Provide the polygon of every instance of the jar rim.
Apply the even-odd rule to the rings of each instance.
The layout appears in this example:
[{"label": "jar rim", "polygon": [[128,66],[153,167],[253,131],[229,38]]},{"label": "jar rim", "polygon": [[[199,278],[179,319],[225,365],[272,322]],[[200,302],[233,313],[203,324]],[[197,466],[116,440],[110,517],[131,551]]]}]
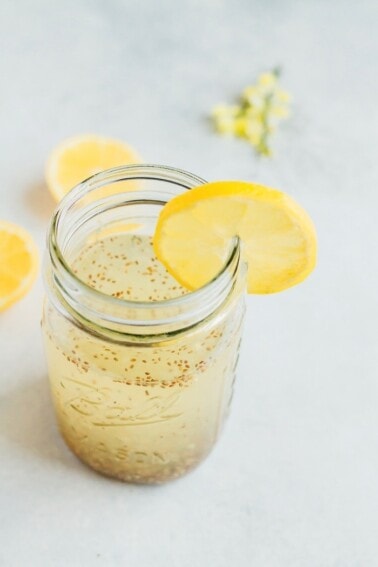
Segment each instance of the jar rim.
[{"label": "jar rim", "polygon": [[[102,186],[121,181],[135,179],[142,179],[168,182],[189,189],[207,182],[203,179],[183,170],[171,167],[152,164],[134,164],[109,169],[91,176],[73,188],[61,201],[53,214],[48,233],[48,250],[52,268],[54,286],[63,298],[66,305],[68,297],[66,291],[78,288],[87,296],[119,313],[125,313],[129,310],[138,310],[142,313],[152,307],[156,311],[160,311],[177,308],[190,309],[190,305],[204,304],[208,305],[215,301],[216,296],[230,288],[230,270],[236,273],[240,262],[240,239],[236,236],[232,239],[228,256],[218,273],[208,282],[199,288],[174,298],[155,301],[138,301],[115,297],[90,286],[76,275],[65,258],[64,252],[59,242],[59,230],[69,210],[81,199]],[[151,321],[138,320],[134,322],[123,316],[116,316],[108,314],[105,319],[109,325],[151,325]],[[151,195],[151,202],[164,203],[152,195],[152,191],[137,190],[123,193],[124,198],[135,203],[145,199],[147,195]],[[108,202],[113,198],[115,204],[120,194],[107,197]],[[91,318],[91,310],[86,308],[85,317]],[[159,326],[169,321],[158,319]],[[92,314],[98,315],[97,309]]]}]

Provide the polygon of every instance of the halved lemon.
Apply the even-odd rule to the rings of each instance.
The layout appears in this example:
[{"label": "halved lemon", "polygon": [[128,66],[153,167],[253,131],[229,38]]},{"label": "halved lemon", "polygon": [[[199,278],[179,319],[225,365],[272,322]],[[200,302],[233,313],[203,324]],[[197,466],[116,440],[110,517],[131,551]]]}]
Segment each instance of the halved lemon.
[{"label": "halved lemon", "polygon": [[[51,193],[58,202],[76,185],[94,174],[113,167],[142,162],[136,151],[122,141],[95,135],[84,135],[65,140],[53,150],[47,162],[45,174],[47,185]],[[121,190],[121,184],[114,184],[111,191]],[[126,188],[135,189],[130,181]],[[97,199],[100,194],[96,194]],[[122,185],[126,186],[126,182]]]},{"label": "halved lemon", "polygon": [[38,269],[38,251],[30,234],[21,227],[12,223],[5,221],[0,221],[0,311],[2,311],[24,296],[30,289],[36,277]]},{"label": "halved lemon", "polygon": [[275,293],[298,284],[308,276],[315,266],[317,245],[314,225],[305,210],[285,193],[257,184],[238,181],[220,181],[202,185],[175,197],[164,206],[159,217],[154,237],[154,249],[158,258],[181,284],[192,290],[201,287],[213,278],[220,271],[228,256],[232,237],[236,235],[241,239],[243,256],[248,265],[248,292],[259,294]]}]

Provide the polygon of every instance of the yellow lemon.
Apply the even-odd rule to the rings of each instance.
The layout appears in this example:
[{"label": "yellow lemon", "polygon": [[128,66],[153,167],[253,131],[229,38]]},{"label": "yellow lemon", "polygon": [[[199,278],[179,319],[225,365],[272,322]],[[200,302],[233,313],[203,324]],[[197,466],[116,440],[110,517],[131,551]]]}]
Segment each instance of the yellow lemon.
[{"label": "yellow lemon", "polygon": [[24,296],[30,289],[36,277],[38,269],[38,251],[31,236],[22,227],[6,221],[0,221],[0,311],[2,311]]},{"label": "yellow lemon", "polygon": [[[51,154],[47,162],[45,174],[47,185],[54,198],[59,201],[76,185],[94,174],[113,167],[141,162],[139,155],[128,145],[120,141],[95,135],[82,135],[63,141]],[[135,184],[129,183],[128,188],[135,189]],[[118,187],[114,185],[113,192]],[[121,185],[126,187],[126,182]],[[117,184],[120,191],[121,186]]]},{"label": "yellow lemon", "polygon": [[230,243],[233,236],[238,235],[242,244],[242,254],[248,265],[248,293],[267,294],[277,292],[298,284],[308,276],[316,264],[316,233],[310,217],[294,200],[284,193],[258,184],[236,181],[220,181],[203,185],[179,195],[165,205],[159,217],[154,237],[154,247],[156,255],[174,277],[187,288],[196,289],[207,283],[222,269],[230,250]]}]

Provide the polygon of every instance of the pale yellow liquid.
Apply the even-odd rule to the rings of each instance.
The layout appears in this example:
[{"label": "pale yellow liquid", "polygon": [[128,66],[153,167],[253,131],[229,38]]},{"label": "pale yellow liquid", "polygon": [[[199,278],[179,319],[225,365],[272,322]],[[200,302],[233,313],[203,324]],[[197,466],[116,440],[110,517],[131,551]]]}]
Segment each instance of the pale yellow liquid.
[{"label": "pale yellow liquid", "polygon": [[[67,443],[76,455],[99,472],[130,482],[155,483],[180,476],[201,461],[212,447],[217,437],[230,401],[240,338],[240,329],[243,312],[243,303],[234,304],[211,320],[173,338],[147,345],[120,344],[96,337],[61,314],[47,302],[44,315],[44,325],[46,348],[52,392],[60,429]],[[73,268],[79,278],[103,293],[125,299],[150,301],[152,310],[154,301],[175,297],[188,293],[168,273],[155,257],[149,236],[125,234],[105,238],[85,248],[75,259]]]}]

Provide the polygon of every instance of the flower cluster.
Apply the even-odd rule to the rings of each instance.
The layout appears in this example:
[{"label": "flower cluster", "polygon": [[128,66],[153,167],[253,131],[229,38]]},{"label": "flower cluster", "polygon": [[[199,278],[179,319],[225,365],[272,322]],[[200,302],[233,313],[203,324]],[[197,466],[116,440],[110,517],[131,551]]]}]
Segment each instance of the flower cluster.
[{"label": "flower cluster", "polygon": [[260,75],[256,84],[246,87],[241,96],[239,104],[231,105],[218,105],[213,109],[212,116],[217,131],[222,134],[231,134],[246,139],[260,155],[270,156],[269,138],[276,129],[279,122],[289,116],[289,104],[291,100],[289,93],[280,88],[278,81],[280,71],[274,70]]}]

